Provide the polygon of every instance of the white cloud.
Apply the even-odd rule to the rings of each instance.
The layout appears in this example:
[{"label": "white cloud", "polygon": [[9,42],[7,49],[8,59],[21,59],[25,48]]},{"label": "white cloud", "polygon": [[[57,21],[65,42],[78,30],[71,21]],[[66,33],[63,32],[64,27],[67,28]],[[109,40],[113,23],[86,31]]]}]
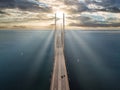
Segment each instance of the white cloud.
[{"label": "white cloud", "polygon": [[[44,24],[50,26],[48,25],[53,25],[54,23],[53,17],[55,12],[58,10],[60,10],[68,14],[66,20],[68,24],[78,26],[89,26],[94,27],[98,26],[102,27],[106,25],[107,27],[110,26],[117,26],[118,28],[120,21],[120,16],[119,7],[113,7],[111,6],[116,6],[111,4],[112,2],[112,0],[16,0],[15,4],[14,4],[15,6],[11,8],[9,7],[7,7],[3,9],[1,9],[0,16],[0,24],[6,24],[12,23],[14,27],[14,25],[28,25],[32,23],[30,22],[34,23],[39,26],[42,25],[44,26]],[[6,5],[8,5],[10,1],[7,0],[7,4]],[[108,1],[108,3],[105,2]],[[116,5],[119,6],[119,4]],[[73,22],[72,23],[72,24],[69,23]],[[4,3],[5,5],[5,0]]]}]

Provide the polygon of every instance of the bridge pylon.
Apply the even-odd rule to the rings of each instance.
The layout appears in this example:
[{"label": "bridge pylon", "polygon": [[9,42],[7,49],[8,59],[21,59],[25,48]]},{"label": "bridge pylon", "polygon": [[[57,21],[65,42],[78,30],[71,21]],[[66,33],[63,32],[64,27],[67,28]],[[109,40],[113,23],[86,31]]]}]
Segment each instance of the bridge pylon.
[{"label": "bridge pylon", "polygon": [[54,51],[55,51],[54,54],[55,52],[54,57],[54,63],[52,77],[50,90],[70,90],[69,85],[68,77],[67,72],[65,61],[64,50],[64,38],[65,24],[65,16],[63,13],[63,22],[62,26],[63,26],[61,30],[57,30],[57,22],[56,13],[55,16],[55,34]]}]

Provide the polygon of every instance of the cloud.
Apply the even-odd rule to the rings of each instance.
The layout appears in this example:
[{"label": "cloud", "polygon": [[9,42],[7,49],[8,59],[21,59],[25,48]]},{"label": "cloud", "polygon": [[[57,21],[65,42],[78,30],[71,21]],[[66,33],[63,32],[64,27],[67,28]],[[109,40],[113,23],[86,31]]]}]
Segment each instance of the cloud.
[{"label": "cloud", "polygon": [[115,12],[119,13],[120,11],[120,0],[65,0],[65,5],[69,6],[69,11],[71,11],[71,13],[78,13],[86,11],[91,12],[100,11],[111,12]]},{"label": "cloud", "polygon": [[46,24],[45,25],[47,26],[52,25],[53,27],[54,23],[54,13],[58,10],[65,12],[67,14],[66,17],[67,24],[69,24],[69,26],[84,27],[120,27],[120,17],[119,19],[120,13],[120,0],[0,0],[0,24],[4,23],[2,24],[6,25],[12,23],[14,27],[19,27],[19,23],[20,25],[21,23],[23,28],[25,22],[26,26],[30,24],[31,26],[31,23],[38,23],[37,26]]},{"label": "cloud", "polygon": [[14,8],[12,9],[17,8],[23,10],[33,11],[42,12],[40,11],[47,12],[51,12],[52,11],[51,7],[50,7],[46,4],[38,1],[36,0],[0,0],[0,8]]},{"label": "cloud", "polygon": [[6,12],[5,12],[1,10],[0,9],[0,14],[6,14]]},{"label": "cloud", "polygon": [[71,14],[71,16],[70,14],[68,18],[69,24],[69,26],[80,27],[120,27],[120,17],[119,19],[120,11],[120,0],[65,0],[65,5],[67,5],[69,9],[68,8],[68,12],[72,13]]},{"label": "cloud", "polygon": [[120,27],[120,23],[107,24],[100,24],[93,22],[95,23],[92,22],[90,23],[81,23],[83,24],[79,23],[72,23],[68,24],[71,26],[78,27]]},{"label": "cloud", "polygon": [[85,11],[89,10],[88,9],[88,8],[85,3],[82,2],[78,0],[65,0],[64,3],[64,4],[68,6],[70,8],[66,11],[76,14],[74,13],[79,13]]},{"label": "cloud", "polygon": [[[120,27],[120,18],[117,17],[120,15],[120,14],[118,14],[108,13],[110,14],[106,13],[106,14],[102,12],[98,12],[100,13],[95,14],[97,13],[93,13],[92,15],[89,13],[85,13],[78,16],[71,17],[69,18],[73,20],[73,22],[69,24],[69,26],[80,27]],[[100,15],[97,15],[98,14]],[[74,22],[75,21],[77,22]]]},{"label": "cloud", "polygon": [[100,11],[113,12],[120,12],[120,6],[119,8],[120,4],[120,1],[118,0],[87,0],[85,1],[87,5],[87,7],[91,10],[96,11]]}]

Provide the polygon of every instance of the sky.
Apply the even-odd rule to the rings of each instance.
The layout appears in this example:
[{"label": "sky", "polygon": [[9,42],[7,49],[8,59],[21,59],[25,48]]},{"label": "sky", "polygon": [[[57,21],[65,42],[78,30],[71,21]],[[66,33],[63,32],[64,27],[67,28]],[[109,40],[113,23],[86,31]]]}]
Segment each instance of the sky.
[{"label": "sky", "polygon": [[[0,0],[0,29],[39,29],[43,30],[54,29],[54,18],[56,11],[57,13],[58,14],[65,13],[66,21],[66,28],[69,29],[109,29],[120,30],[120,0]],[[60,22],[60,14],[59,17],[56,18],[58,18],[58,22]]]}]

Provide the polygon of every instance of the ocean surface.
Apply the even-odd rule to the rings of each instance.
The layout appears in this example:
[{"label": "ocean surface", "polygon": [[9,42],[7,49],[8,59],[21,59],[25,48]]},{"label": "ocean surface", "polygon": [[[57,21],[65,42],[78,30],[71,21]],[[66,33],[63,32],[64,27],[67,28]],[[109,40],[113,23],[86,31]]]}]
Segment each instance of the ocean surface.
[{"label": "ocean surface", "polygon": [[65,34],[65,54],[67,66],[69,81],[71,90],[120,90],[120,31],[67,31]]},{"label": "ocean surface", "polygon": [[0,90],[49,90],[50,85],[50,81],[52,73],[53,59],[54,51],[53,47],[54,47],[53,31],[20,31],[10,30],[8,31],[0,31]]},{"label": "ocean surface", "polygon": [[[69,80],[70,88],[72,90],[120,90],[120,31],[78,31],[72,30],[74,31],[65,31],[65,55]],[[1,30],[0,33],[0,90],[49,90],[52,72],[54,57],[54,31],[49,31],[51,30],[45,31],[30,30],[26,31],[22,30],[21,31],[9,30]]]}]

